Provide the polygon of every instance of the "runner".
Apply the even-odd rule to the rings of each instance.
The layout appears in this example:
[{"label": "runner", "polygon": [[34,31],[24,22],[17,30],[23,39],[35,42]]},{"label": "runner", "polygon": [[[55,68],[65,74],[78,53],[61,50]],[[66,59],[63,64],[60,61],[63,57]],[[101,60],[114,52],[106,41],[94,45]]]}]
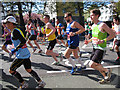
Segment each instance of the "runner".
[{"label": "runner", "polygon": [[43,34],[41,30],[42,29],[37,22],[37,27],[38,35],[37,40],[40,40],[42,46],[43,44],[44,46],[43,40],[42,42],[43,38]]},{"label": "runner", "polygon": [[2,51],[3,50],[8,53],[9,53],[9,57],[11,58],[11,55],[8,49],[7,50],[7,46],[8,44],[12,45],[11,36],[11,32],[7,27],[5,22],[4,21],[3,19],[2,21],[2,25],[4,29],[4,34],[1,36],[5,38],[5,41],[2,47]]},{"label": "runner", "polygon": [[18,28],[17,29],[16,23],[17,25],[16,20],[13,16],[9,16],[3,21],[5,21],[8,28],[9,29],[11,30],[11,35],[12,41],[14,45],[15,48],[11,50],[11,54],[12,54],[16,53],[16,57],[12,64],[11,64],[9,72],[15,77],[16,77],[21,84],[20,88],[26,88],[28,87],[28,83],[24,81],[20,74],[21,73],[19,73],[15,70],[18,68],[23,64],[27,72],[37,80],[38,84],[39,85],[35,88],[40,88],[45,86],[45,82],[42,81],[34,70],[31,69],[30,53],[26,45],[26,41],[22,31]]},{"label": "runner", "polygon": [[74,21],[73,22],[72,15],[70,12],[68,12],[64,14],[64,18],[67,24],[66,33],[67,33],[68,47],[66,51],[64,56],[67,58],[72,65],[71,75],[72,74],[74,74],[75,70],[76,72],[77,66],[75,65],[75,61],[73,61],[70,55],[72,52],[73,54],[73,55],[77,61],[81,64],[81,67],[78,69],[81,70],[81,68],[85,68],[85,67],[81,61],[79,56],[78,55],[79,38],[79,34],[85,31],[85,30],[78,22]]},{"label": "runner", "polygon": [[[56,24],[57,24],[56,28],[58,33],[57,39],[56,39],[58,43],[58,39],[59,41],[60,39],[63,44],[64,46],[65,44],[65,43],[63,39],[63,35],[62,35],[64,27],[59,21],[57,18]],[[61,43],[60,44],[61,46]]]},{"label": "runner", "polygon": [[45,53],[47,54],[45,55],[51,55],[54,59],[55,61],[51,64],[54,65],[59,65],[59,62],[57,58],[56,57],[56,56],[60,56],[60,61],[62,61],[63,57],[62,58],[62,54],[60,54],[53,52],[53,49],[57,41],[56,40],[55,32],[56,30],[49,21],[50,20],[50,16],[48,15],[44,15],[43,20],[46,25],[45,27],[46,27],[45,33],[46,31],[46,37],[48,37],[49,44],[47,49]]},{"label": "runner", "polygon": [[[104,83],[108,83],[110,81],[111,73],[111,69],[103,68],[103,65],[102,67],[101,62],[103,58],[103,56],[106,50],[106,42],[110,40],[115,37],[115,32],[104,23],[99,21],[98,19],[100,16],[101,15],[100,10],[94,9],[92,10],[91,10],[90,14],[91,20],[94,24],[92,26],[92,38],[89,40],[85,40],[85,44],[87,44],[92,41],[93,45],[93,51],[90,58],[91,62],[90,60],[89,65],[90,67],[96,69],[94,70],[98,70],[103,76],[105,78],[98,82],[102,84]],[[107,38],[107,34],[108,32],[109,36]]]},{"label": "runner", "polygon": [[38,47],[39,51],[38,53],[41,53],[42,51],[39,45],[36,40],[37,38],[36,28],[34,24],[32,23],[32,19],[29,19],[28,21],[28,25],[26,27],[26,31],[29,32],[30,35],[27,43],[33,48],[33,53],[36,51],[36,47],[35,49],[34,47],[31,43],[31,40],[33,40],[35,45]]},{"label": "runner", "polygon": [[120,21],[119,17],[115,16],[113,19],[113,21],[115,25],[114,24],[114,29],[116,32],[116,39],[114,39],[114,42],[116,42],[115,49],[118,56],[115,62],[115,64],[116,64],[120,65],[120,54],[119,50],[120,42]]},{"label": "runner", "polygon": [[[114,51],[115,43],[117,40],[118,39],[114,38],[112,48],[110,48],[110,51]],[[112,24],[112,29],[115,30],[114,27],[114,22],[110,23]]]}]

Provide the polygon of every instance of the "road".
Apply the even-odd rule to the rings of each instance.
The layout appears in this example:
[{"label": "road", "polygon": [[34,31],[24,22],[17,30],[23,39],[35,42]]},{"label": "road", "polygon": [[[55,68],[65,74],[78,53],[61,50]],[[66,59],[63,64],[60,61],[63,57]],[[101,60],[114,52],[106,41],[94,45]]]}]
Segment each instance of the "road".
[{"label": "road", "polygon": [[[113,67],[112,72],[111,83],[109,84],[102,85],[97,82],[102,78],[101,74],[97,71],[89,68],[88,66],[87,69],[88,70],[85,70],[78,72],[74,75],[71,75],[70,73],[71,67],[69,63],[68,64],[67,59],[64,59],[62,62],[61,61],[59,66],[52,65],[50,64],[54,61],[52,57],[48,56],[47,57],[44,53],[40,54],[36,53],[39,51],[36,51],[33,55],[32,52],[32,47],[31,49],[28,45],[28,49],[29,49],[31,53],[32,69],[36,71],[41,78],[46,82],[46,86],[45,87],[46,89],[65,88],[90,88],[88,89],[97,88],[110,88],[114,89],[116,86],[120,85],[118,81],[120,81],[120,67],[119,65],[115,66],[114,63],[115,60],[117,56],[115,52],[113,52],[109,51],[109,46],[108,48],[105,56],[102,63],[104,67]],[[16,79],[9,74],[9,68],[14,58],[14,55],[11,60],[10,58],[9,60],[8,54],[2,51],[0,46],[0,83],[0,87],[1,87],[5,89],[11,90],[18,87],[20,85]],[[21,73],[21,74],[24,78],[29,84],[29,88],[35,88],[37,84],[35,80],[25,71],[23,66],[22,66],[16,70]],[[83,41],[80,41],[80,48],[83,53],[82,56],[83,62],[85,62],[90,59],[89,58],[92,51],[92,44],[90,44],[86,47],[84,49],[82,48],[83,44]],[[54,50],[56,52],[60,52],[64,53],[64,52],[66,48],[64,47],[60,48],[58,44],[57,44]],[[47,43],[45,45],[41,45],[39,46],[43,49],[43,53],[47,47],[48,44]],[[1,42],[0,45],[1,46],[3,42]],[[41,43],[39,42],[38,42],[39,44]],[[60,59],[59,57],[58,59]]]}]

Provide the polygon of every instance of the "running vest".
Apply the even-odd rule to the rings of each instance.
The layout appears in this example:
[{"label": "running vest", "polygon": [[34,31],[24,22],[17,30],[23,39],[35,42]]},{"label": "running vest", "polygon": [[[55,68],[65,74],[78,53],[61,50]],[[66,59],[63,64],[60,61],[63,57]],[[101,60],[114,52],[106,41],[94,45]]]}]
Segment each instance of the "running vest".
[{"label": "running vest", "polygon": [[32,35],[36,35],[35,29],[34,31],[33,28],[31,24],[28,26],[30,30],[29,33]]},{"label": "running vest", "polygon": [[[25,59],[30,57],[30,53],[26,45],[26,43],[23,47],[18,49],[18,51],[16,51],[16,57],[19,59]],[[15,48],[19,45],[21,41],[19,39],[15,40],[12,39],[13,44]],[[14,38],[13,34],[14,30],[16,30],[20,32],[20,33],[23,37],[24,38],[25,38],[23,33],[19,28],[15,28],[12,32],[11,34],[11,38]],[[18,35],[18,37],[19,37],[19,36]]]},{"label": "running vest", "polygon": [[71,22],[70,25],[69,23],[66,29],[67,36],[68,44],[69,46],[70,44],[76,47],[79,46],[79,35],[71,36],[69,34],[70,32],[74,32],[78,31],[78,28],[71,28],[71,24],[75,21]]},{"label": "running vest", "polygon": [[115,32],[116,30],[116,36],[117,40],[120,40],[120,24],[118,25],[115,24],[114,27]]},{"label": "running vest", "polygon": [[104,33],[99,30],[99,24],[95,25],[92,29],[92,40],[93,46],[95,49],[99,49],[104,50],[106,49],[106,42],[100,44],[96,44],[96,41],[105,39],[106,37],[107,39],[107,32]]},{"label": "running vest", "polygon": [[[54,32],[53,34],[48,37],[48,41],[51,41],[55,39],[56,37]],[[52,30],[45,27],[45,30],[46,34],[49,34]]]}]

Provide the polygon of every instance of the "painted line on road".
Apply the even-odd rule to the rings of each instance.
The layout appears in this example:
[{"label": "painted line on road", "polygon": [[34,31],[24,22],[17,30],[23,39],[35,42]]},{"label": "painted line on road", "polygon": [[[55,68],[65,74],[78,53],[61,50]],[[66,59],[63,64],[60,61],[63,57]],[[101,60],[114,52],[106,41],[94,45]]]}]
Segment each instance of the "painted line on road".
[{"label": "painted line on road", "polygon": [[[61,73],[70,72],[72,70],[61,70],[59,71],[47,71],[48,74],[55,73]],[[112,65],[108,66],[104,66],[104,68],[119,68],[120,66],[120,65]],[[85,71],[90,70],[95,70],[92,68],[87,68],[82,70],[87,70]]]}]

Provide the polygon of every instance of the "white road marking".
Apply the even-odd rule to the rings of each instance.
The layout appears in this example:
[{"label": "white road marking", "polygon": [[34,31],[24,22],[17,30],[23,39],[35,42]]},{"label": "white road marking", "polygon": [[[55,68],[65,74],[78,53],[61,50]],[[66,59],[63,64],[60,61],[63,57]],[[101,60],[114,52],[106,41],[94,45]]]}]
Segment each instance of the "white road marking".
[{"label": "white road marking", "polygon": [[[59,71],[47,71],[48,74],[55,73],[61,73],[70,72],[72,70],[61,70]],[[104,66],[104,68],[119,68],[120,66],[120,65],[112,65],[108,66]],[[85,68],[87,69],[83,69],[86,70],[95,70],[92,68]]]}]

